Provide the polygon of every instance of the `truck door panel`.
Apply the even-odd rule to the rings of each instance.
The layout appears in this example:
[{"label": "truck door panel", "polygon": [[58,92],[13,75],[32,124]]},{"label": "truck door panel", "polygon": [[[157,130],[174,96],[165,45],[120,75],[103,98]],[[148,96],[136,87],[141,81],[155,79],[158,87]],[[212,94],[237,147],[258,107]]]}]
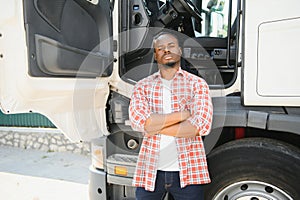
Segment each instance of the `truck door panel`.
[{"label": "truck door panel", "polygon": [[0,62],[0,109],[7,114],[34,112],[43,114],[72,141],[88,141],[94,138],[99,137],[108,133],[106,126],[106,105],[109,93],[109,76],[112,71],[113,50],[111,8],[109,0],[96,1],[76,0],[30,0],[18,1],[8,1],[4,8],[8,10],[0,14],[0,31],[1,35],[0,46],[1,57]]},{"label": "truck door panel", "polygon": [[[136,68],[140,68],[145,66],[153,61],[153,52],[151,51],[152,45],[153,34],[150,27],[150,20],[149,11],[146,7],[145,1],[141,0],[132,0],[128,1],[122,1],[122,9],[123,13],[122,18],[122,35],[123,39],[122,46],[122,53],[124,60],[124,65],[127,68],[122,71],[125,73]],[[139,70],[139,78],[148,76],[152,73],[147,70]],[[136,80],[135,75],[132,78],[131,75],[127,73],[126,76],[130,79]]]},{"label": "truck door panel", "polygon": [[[25,22],[29,51],[28,55],[29,65],[29,75],[36,77],[71,76],[71,77],[80,76],[94,77],[101,76],[106,76],[112,71],[107,68],[110,60],[111,48],[99,48],[99,44],[110,36],[99,28],[100,24],[103,24],[103,19],[107,18],[108,12],[102,2],[101,6],[94,5],[84,0],[51,0],[25,0]],[[90,64],[88,66],[81,66],[84,61]],[[92,56],[88,56],[90,52]]]},{"label": "truck door panel", "polygon": [[[271,0],[268,9],[268,15],[265,14],[265,9],[261,7],[259,3],[251,1],[245,1],[245,12],[247,13],[244,18],[244,22],[245,26],[244,30],[245,38],[244,47],[245,51],[244,56],[244,61],[245,65],[243,74],[244,78],[242,83],[243,91],[243,100],[245,105],[260,105],[293,106],[299,106],[300,102],[299,87],[300,81],[299,77],[298,56],[300,26],[299,3],[295,0],[290,0],[286,2],[278,2],[273,5]],[[283,10],[288,10],[288,12],[280,12]]]}]

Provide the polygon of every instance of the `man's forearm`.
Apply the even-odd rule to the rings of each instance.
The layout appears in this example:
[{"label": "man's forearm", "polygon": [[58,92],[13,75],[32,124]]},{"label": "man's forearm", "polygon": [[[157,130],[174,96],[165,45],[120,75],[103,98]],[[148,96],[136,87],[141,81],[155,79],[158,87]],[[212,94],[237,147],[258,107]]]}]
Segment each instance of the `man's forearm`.
[{"label": "man's forearm", "polygon": [[197,128],[193,126],[190,122],[185,120],[186,121],[184,121],[180,123],[175,124],[168,127],[163,128],[159,133],[162,134],[177,137],[189,138],[194,137],[198,134],[198,132]]},{"label": "man's forearm", "polygon": [[177,124],[185,120],[190,117],[190,115],[189,111],[183,111],[179,112],[176,112],[168,114],[151,114],[149,118],[146,121],[145,126],[145,130],[149,133],[158,132],[167,127],[169,127],[175,124]]},{"label": "man's forearm", "polygon": [[177,137],[186,138],[190,138],[195,137],[198,133],[199,132],[196,127],[193,126],[190,122],[185,120],[185,121],[165,127],[158,132],[159,131],[153,131],[149,132],[148,131],[146,136],[150,137],[151,136],[159,133],[160,134]]}]

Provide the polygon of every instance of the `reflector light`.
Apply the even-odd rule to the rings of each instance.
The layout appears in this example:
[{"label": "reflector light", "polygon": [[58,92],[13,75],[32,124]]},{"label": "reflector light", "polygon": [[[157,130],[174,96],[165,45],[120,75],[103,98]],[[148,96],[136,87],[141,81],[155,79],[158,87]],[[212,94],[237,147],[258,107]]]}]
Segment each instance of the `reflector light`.
[{"label": "reflector light", "polygon": [[92,146],[92,164],[95,168],[102,169],[104,168],[103,161],[103,147],[97,146]]},{"label": "reflector light", "polygon": [[116,175],[127,176],[128,172],[127,167],[121,166],[115,166],[115,169],[114,170]]}]

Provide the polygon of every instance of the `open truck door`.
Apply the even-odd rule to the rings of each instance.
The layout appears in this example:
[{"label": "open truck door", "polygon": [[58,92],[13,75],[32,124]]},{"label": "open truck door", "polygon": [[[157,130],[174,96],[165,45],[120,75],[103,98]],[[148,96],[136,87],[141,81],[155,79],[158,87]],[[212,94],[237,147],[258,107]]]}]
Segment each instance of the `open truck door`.
[{"label": "open truck door", "polygon": [[7,114],[30,112],[37,112],[47,116],[71,141],[88,141],[107,133],[106,124],[100,124],[106,122],[105,107],[109,92],[108,78],[112,72],[113,51],[112,46],[112,27],[110,2],[106,0],[99,1],[95,0],[29,0],[19,1],[15,0],[6,2],[5,10],[1,10],[0,19],[0,100],[1,110]]}]

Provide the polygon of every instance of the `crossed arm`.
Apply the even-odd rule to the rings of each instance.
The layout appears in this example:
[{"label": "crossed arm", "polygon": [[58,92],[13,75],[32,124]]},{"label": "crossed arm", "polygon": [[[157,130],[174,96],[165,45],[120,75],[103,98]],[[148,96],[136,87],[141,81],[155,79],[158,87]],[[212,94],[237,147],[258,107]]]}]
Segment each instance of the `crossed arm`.
[{"label": "crossed arm", "polygon": [[171,136],[189,138],[194,137],[198,135],[203,136],[209,134],[211,127],[212,123],[212,119],[213,109],[211,99],[209,95],[209,90],[208,86],[205,82],[199,81],[193,85],[193,89],[194,95],[189,104],[189,110],[175,112],[168,114],[163,114],[151,113],[151,109],[146,95],[145,94],[145,86],[141,84],[137,84],[133,93],[132,98],[130,102],[129,111],[130,119],[132,128],[137,131],[146,132],[146,136],[151,136],[157,134],[162,134]]},{"label": "crossed arm", "polygon": [[170,136],[181,137],[189,138],[190,137],[194,137],[196,136],[198,132],[197,128],[192,125],[187,119],[191,116],[189,111],[179,111],[181,112],[176,112],[168,114],[151,114],[149,118],[146,120],[145,125],[145,129],[147,133],[146,136],[150,136],[154,135],[158,133]]}]

